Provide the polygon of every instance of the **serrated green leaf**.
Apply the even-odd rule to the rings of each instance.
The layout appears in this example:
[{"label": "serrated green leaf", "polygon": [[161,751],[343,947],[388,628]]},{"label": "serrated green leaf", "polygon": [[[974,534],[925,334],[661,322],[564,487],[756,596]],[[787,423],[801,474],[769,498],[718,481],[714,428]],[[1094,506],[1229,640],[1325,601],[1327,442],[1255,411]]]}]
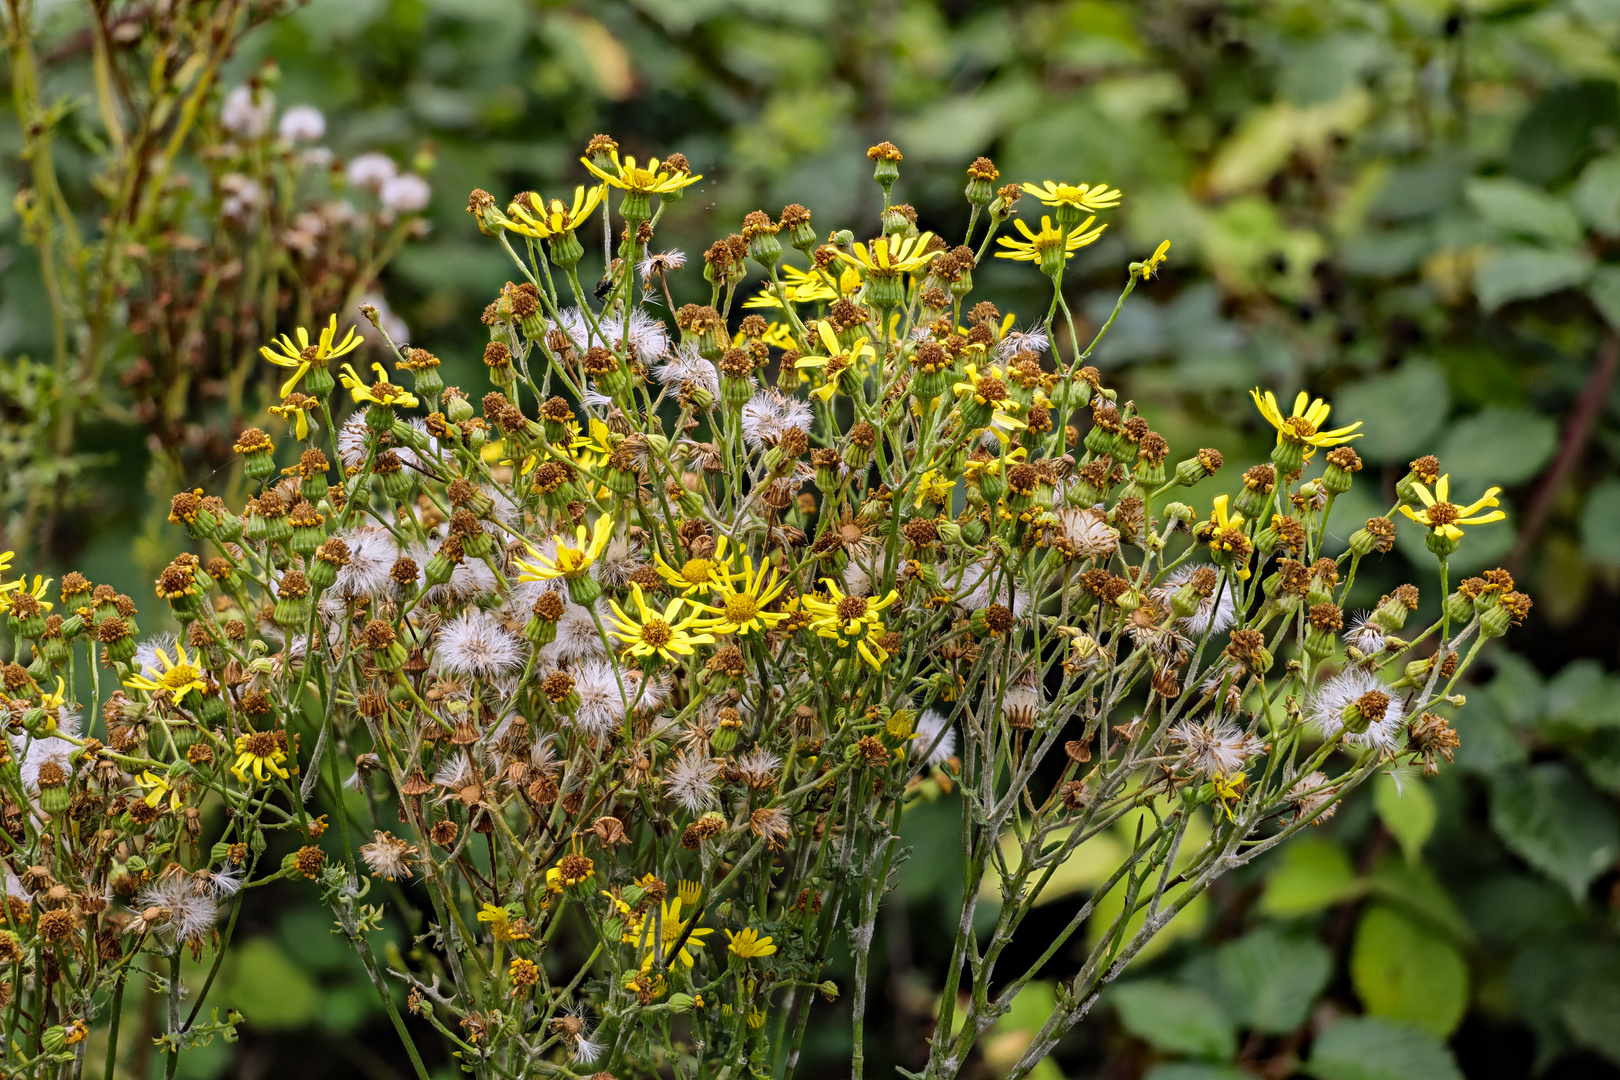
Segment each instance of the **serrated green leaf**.
[{"label": "serrated green leaf", "polygon": [[1346,387],[1335,397],[1333,418],[1335,425],[1360,420],[1363,424],[1357,450],[1371,460],[1405,460],[1427,450],[1449,411],[1450,393],[1443,367],[1428,359],[1411,359],[1391,373],[1371,377]]},{"label": "serrated green leaf", "polygon": [[1562,763],[1547,762],[1503,774],[1493,783],[1490,813],[1492,826],[1508,847],[1535,868],[1566,887],[1579,900],[1595,877],[1611,868],[1620,852],[1620,827],[1610,806],[1581,778]]},{"label": "serrated green leaf", "polygon": [[1462,1080],[1462,1075],[1448,1049],[1435,1036],[1419,1028],[1374,1017],[1354,1017],[1341,1020],[1317,1037],[1306,1067],[1308,1072],[1319,1080]]},{"label": "serrated green leaf", "polygon": [[1470,501],[1487,487],[1511,485],[1536,475],[1551,457],[1557,445],[1558,429],[1556,422],[1546,415],[1527,409],[1489,406],[1477,413],[1453,424],[1442,439],[1436,452],[1450,477],[1452,494],[1460,502]]},{"label": "serrated green leaf", "polygon": [[1390,774],[1383,774],[1376,780],[1374,800],[1375,808],[1380,818],[1399,843],[1407,859],[1415,863],[1420,858],[1423,845],[1433,832],[1437,813],[1432,796],[1423,783],[1414,776],[1399,780]]},{"label": "serrated green leaf", "polygon": [[1510,178],[1473,178],[1465,186],[1465,195],[1470,206],[1492,225],[1511,235],[1543,239],[1555,244],[1572,245],[1580,238],[1582,230],[1574,212],[1567,203],[1543,190]]},{"label": "serrated green leaf", "polygon": [[1411,862],[1402,855],[1392,852],[1380,859],[1367,879],[1369,893],[1458,943],[1466,944],[1472,941],[1472,930],[1456,903],[1431,869],[1424,864]]},{"label": "serrated green leaf", "polygon": [[1620,236],[1620,154],[1611,154],[1591,161],[1582,172],[1571,194],[1572,205],[1583,221],[1591,228],[1607,236]]},{"label": "serrated green leaf", "polygon": [[1144,1080],[1252,1080],[1251,1074],[1232,1067],[1198,1063],[1170,1062],[1157,1064],[1146,1075]]},{"label": "serrated green leaf", "polygon": [[1414,1024],[1443,1038],[1449,1034],[1461,1019],[1468,1003],[1468,976],[1466,962],[1452,946],[1430,930],[1384,904],[1367,908],[1358,925],[1350,959],[1351,983],[1369,1013]]},{"label": "serrated green leaf", "polygon": [[1348,856],[1340,847],[1329,840],[1309,837],[1295,840],[1281,848],[1259,903],[1260,910],[1269,915],[1285,917],[1305,915],[1339,903],[1358,894],[1361,887],[1357,881]]},{"label": "serrated green leaf", "polygon": [[1214,970],[1223,1005],[1243,1027],[1270,1034],[1283,1034],[1303,1024],[1315,999],[1326,985],[1333,967],[1331,952],[1316,939],[1286,935],[1273,927],[1264,927],[1221,947],[1215,955]]},{"label": "serrated green leaf", "polygon": [[1591,257],[1579,249],[1552,250],[1528,245],[1508,245],[1497,249],[1478,262],[1474,271],[1474,290],[1482,308],[1489,312],[1511,301],[1537,297],[1583,284],[1591,268]]},{"label": "serrated green leaf", "polygon": [[1585,290],[1590,300],[1611,327],[1620,328],[1620,267],[1609,265],[1602,265],[1594,269],[1586,285]]},{"label": "serrated green leaf", "polygon": [[1577,1042],[1596,1050],[1616,1062],[1620,1062],[1620,976],[1611,972],[1591,972],[1580,982],[1576,991],[1564,1003],[1561,1010],[1562,1019]]},{"label": "serrated green leaf", "polygon": [[1198,990],[1161,981],[1143,981],[1117,985],[1109,994],[1127,1031],[1165,1053],[1188,1055],[1209,1061],[1229,1060],[1236,1053],[1236,1034],[1231,1019],[1212,998]]},{"label": "serrated green leaf", "polygon": [[1581,531],[1582,549],[1588,559],[1612,565],[1620,565],[1620,479],[1610,477],[1600,481],[1588,491],[1581,518]]}]

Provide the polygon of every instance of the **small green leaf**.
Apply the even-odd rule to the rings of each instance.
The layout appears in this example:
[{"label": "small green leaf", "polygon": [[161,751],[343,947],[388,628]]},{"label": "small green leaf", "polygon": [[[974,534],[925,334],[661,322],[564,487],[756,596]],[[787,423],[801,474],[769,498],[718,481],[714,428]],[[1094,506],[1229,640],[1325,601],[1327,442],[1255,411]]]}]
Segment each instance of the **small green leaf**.
[{"label": "small green leaf", "polygon": [[1198,990],[1160,981],[1142,981],[1117,985],[1110,994],[1126,1030],[1162,1052],[1187,1055],[1210,1061],[1229,1060],[1236,1053],[1236,1034],[1231,1020],[1212,998]]},{"label": "small green leaf", "polygon": [[1313,1046],[1306,1070],[1319,1080],[1464,1080],[1448,1048],[1434,1036],[1419,1028],[1371,1017],[1353,1017],[1341,1020],[1320,1035]]},{"label": "small green leaf", "polygon": [[1549,250],[1528,245],[1510,245],[1499,248],[1482,260],[1474,270],[1474,289],[1482,308],[1489,312],[1511,301],[1537,297],[1580,285],[1586,279],[1592,264],[1591,256],[1577,249]]},{"label": "small green leaf", "polygon": [[1612,867],[1620,850],[1620,827],[1611,808],[1583,779],[1561,763],[1549,762],[1502,774],[1493,785],[1490,812],[1492,826],[1508,847],[1545,875],[1565,885],[1576,899],[1583,897],[1592,880]]},{"label": "small green leaf", "polygon": [[1433,831],[1437,814],[1432,795],[1417,777],[1407,777],[1400,780],[1387,773],[1380,776],[1376,782],[1374,804],[1379,817],[1399,843],[1407,859],[1415,863],[1420,858],[1422,847]]},{"label": "small green leaf", "polygon": [[1222,1002],[1243,1027],[1270,1034],[1283,1034],[1303,1024],[1315,999],[1326,985],[1333,968],[1331,952],[1316,939],[1286,935],[1272,927],[1262,927],[1238,940],[1222,946],[1215,955],[1215,974]]},{"label": "small green leaf", "polygon": [[1269,915],[1285,917],[1304,915],[1335,905],[1358,894],[1360,887],[1356,880],[1349,858],[1339,846],[1328,840],[1309,837],[1295,840],[1283,847],[1277,856],[1276,868],[1271,872],[1259,903],[1260,911]]},{"label": "small green leaf", "polygon": [[1443,1038],[1448,1035],[1462,1018],[1468,1001],[1468,973],[1464,960],[1453,947],[1428,929],[1385,905],[1373,905],[1363,915],[1357,929],[1350,962],[1351,982],[1369,1013],[1414,1024]]}]

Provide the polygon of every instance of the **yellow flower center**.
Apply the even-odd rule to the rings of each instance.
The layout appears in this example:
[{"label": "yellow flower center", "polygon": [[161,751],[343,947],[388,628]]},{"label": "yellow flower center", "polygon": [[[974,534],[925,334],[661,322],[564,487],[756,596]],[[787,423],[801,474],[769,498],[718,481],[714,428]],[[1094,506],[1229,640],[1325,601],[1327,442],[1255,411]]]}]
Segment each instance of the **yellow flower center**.
[{"label": "yellow flower center", "polygon": [[863,619],[868,613],[868,600],[863,597],[846,597],[839,602],[836,610],[840,621],[845,622]]},{"label": "yellow flower center", "polygon": [[698,585],[708,582],[712,574],[714,564],[711,560],[703,558],[692,558],[682,568],[680,574],[681,578],[690,585]]},{"label": "yellow flower center", "polygon": [[1308,438],[1317,432],[1316,426],[1304,417],[1295,416],[1284,419],[1284,435],[1290,435],[1301,440]]},{"label": "yellow flower center", "polygon": [[752,619],[758,614],[759,605],[752,595],[745,593],[737,593],[727,598],[724,604],[724,612],[727,619],[733,623],[742,624]]},{"label": "yellow flower center", "polygon": [[274,734],[267,732],[259,732],[248,736],[243,747],[245,752],[256,758],[269,759],[277,752],[277,744]]},{"label": "yellow flower center", "polygon": [[1444,501],[1438,501],[1426,509],[1426,516],[1431,526],[1437,527],[1451,524],[1457,520],[1460,515],[1458,508],[1452,503]]},{"label": "yellow flower center", "polygon": [[655,617],[649,619],[643,626],[641,632],[641,640],[646,644],[654,648],[661,648],[667,645],[673,638],[673,632],[669,625],[660,618]]},{"label": "yellow flower center", "polygon": [[167,688],[174,692],[186,687],[198,678],[198,670],[191,664],[179,664],[164,673],[159,681]]}]

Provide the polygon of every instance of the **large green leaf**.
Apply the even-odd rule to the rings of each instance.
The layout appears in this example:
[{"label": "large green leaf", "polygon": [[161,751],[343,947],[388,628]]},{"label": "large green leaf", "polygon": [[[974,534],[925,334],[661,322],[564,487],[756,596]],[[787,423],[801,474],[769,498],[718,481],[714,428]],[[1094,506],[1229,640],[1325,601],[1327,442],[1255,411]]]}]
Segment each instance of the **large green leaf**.
[{"label": "large green leaf", "polygon": [[1309,837],[1296,839],[1282,847],[1275,857],[1277,864],[1267,879],[1259,904],[1260,910],[1267,914],[1286,917],[1308,914],[1339,903],[1358,894],[1360,889],[1348,856],[1338,845],[1329,840]]},{"label": "large green leaf", "polygon": [[1327,983],[1332,971],[1332,956],[1328,949],[1315,939],[1284,934],[1273,927],[1263,927],[1217,950],[1213,969],[1223,1004],[1244,1028],[1278,1035],[1295,1029],[1304,1022],[1315,999]]},{"label": "large green leaf", "polygon": [[1445,1038],[1463,1017],[1468,999],[1468,974],[1464,959],[1449,943],[1394,909],[1384,905],[1373,905],[1361,916],[1352,950],[1350,968],[1353,987],[1370,1014],[1408,1022]]},{"label": "large green leaf", "polygon": [[1437,449],[1442,465],[1451,478],[1451,493],[1455,502],[1466,503],[1479,496],[1487,486],[1506,486],[1528,479],[1540,471],[1556,448],[1558,433],[1557,423],[1546,415],[1528,409],[1488,406],[1472,416],[1458,421],[1449,428]]},{"label": "large green leaf", "polygon": [[1620,266],[1606,264],[1595,268],[1589,278],[1585,288],[1586,294],[1600,313],[1613,328],[1620,328]]},{"label": "large green leaf", "polygon": [[1600,481],[1588,491],[1581,519],[1581,535],[1583,551],[1587,558],[1612,565],[1620,565],[1620,479],[1610,477]]},{"label": "large green leaf", "polygon": [[239,1009],[253,1026],[269,1030],[301,1027],[314,1019],[320,1007],[320,992],[303,968],[297,965],[268,937],[256,937],[234,946],[228,961],[225,982],[216,992],[221,1006]]},{"label": "large green leaf", "polygon": [[1591,161],[1583,171],[1571,194],[1572,204],[1583,221],[1591,228],[1607,236],[1620,236],[1620,154],[1612,153]]},{"label": "large green leaf", "polygon": [[1305,1069],[1319,1080],[1462,1080],[1462,1075],[1448,1049],[1433,1035],[1423,1029],[1378,1018],[1345,1018],[1322,1033],[1315,1042]]},{"label": "large green leaf", "polygon": [[1555,737],[1572,733],[1586,734],[1598,729],[1620,727],[1620,681],[1606,674],[1598,661],[1587,658],[1568,663],[1547,683],[1545,711],[1537,726],[1542,731]]},{"label": "large green leaf", "polygon": [[1251,1074],[1232,1067],[1200,1063],[1178,1062],[1168,1062],[1155,1065],[1145,1076],[1143,1080],[1253,1080]]},{"label": "large green leaf", "polygon": [[1430,449],[1430,442],[1447,415],[1450,401],[1449,388],[1443,367],[1428,359],[1410,359],[1393,372],[1372,377],[1347,386],[1336,396],[1333,419],[1334,425],[1362,420],[1361,438],[1354,444],[1361,454],[1371,460],[1404,461]]},{"label": "large green leaf", "polygon": [[1620,849],[1620,832],[1612,808],[1579,776],[1562,763],[1547,762],[1502,774],[1493,784],[1490,815],[1493,828],[1507,845],[1529,864],[1565,886],[1579,899],[1594,879],[1612,867]]},{"label": "large green leaf", "polygon": [[1613,128],[1620,119],[1620,97],[1613,82],[1605,79],[1587,79],[1555,86],[1542,94],[1520,120],[1513,133],[1505,158],[1511,173],[1531,183],[1546,184],[1563,179],[1580,167],[1596,146],[1600,131]]},{"label": "large green leaf", "polygon": [[1563,1006],[1561,1012],[1565,1024],[1578,1042],[1597,1050],[1616,1062],[1620,1062],[1620,973],[1612,971],[1589,972]]},{"label": "large green leaf", "polygon": [[1510,178],[1474,178],[1467,183],[1465,192],[1469,205],[1487,221],[1508,234],[1543,239],[1556,244],[1571,245],[1580,238],[1582,230],[1574,212],[1566,202],[1538,188]]},{"label": "large green leaf", "polygon": [[1512,301],[1537,297],[1580,285],[1587,278],[1593,260],[1582,250],[1571,248],[1553,250],[1527,245],[1508,245],[1495,250],[1480,261],[1474,269],[1474,289],[1481,306],[1488,312]]},{"label": "large green leaf", "polygon": [[1118,1010],[1125,1029],[1163,1052],[1191,1056],[1210,1061],[1229,1060],[1236,1051],[1236,1033],[1231,1019],[1211,997],[1196,989],[1161,981],[1141,981],[1117,985],[1109,995]]},{"label": "large green leaf", "polygon": [[1425,785],[1414,777],[1399,779],[1389,774],[1383,774],[1376,781],[1374,804],[1380,818],[1400,844],[1407,859],[1414,862],[1419,858],[1424,844],[1433,831],[1437,815],[1433,797]]},{"label": "large green leaf", "polygon": [[1472,942],[1472,931],[1463,914],[1444,886],[1427,865],[1410,861],[1399,853],[1391,852],[1380,859],[1366,880],[1369,892],[1376,898],[1397,908],[1410,917],[1461,944]]}]

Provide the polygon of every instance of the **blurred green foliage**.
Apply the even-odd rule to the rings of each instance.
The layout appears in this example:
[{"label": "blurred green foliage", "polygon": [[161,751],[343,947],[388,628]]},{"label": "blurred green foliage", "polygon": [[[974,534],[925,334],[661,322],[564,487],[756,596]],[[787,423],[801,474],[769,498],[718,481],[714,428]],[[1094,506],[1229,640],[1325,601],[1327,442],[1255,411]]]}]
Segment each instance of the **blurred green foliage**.
[{"label": "blurred green foliage", "polygon": [[[876,221],[865,146],[890,138],[906,153],[898,194],[934,223],[965,223],[961,166],[988,153],[1009,180],[1107,181],[1127,191],[1120,226],[1076,260],[1072,304],[1093,328],[1107,315],[1127,262],[1172,239],[1165,275],[1133,298],[1097,356],[1112,382],[1153,404],[1178,452],[1237,425],[1266,446],[1247,388],[1312,389],[1367,426],[1357,447],[1369,466],[1334,513],[1342,537],[1383,508],[1409,457],[1433,445],[1462,497],[1501,483],[1513,526],[1472,531],[1453,565],[1466,570],[1506,561],[1538,606],[1493,658],[1494,678],[1473,690],[1456,763],[1436,778],[1390,778],[1319,832],[1222,887],[1200,927],[1119,985],[1105,1014],[1060,1049],[1047,1074],[1209,1080],[1302,1074],[1326,1080],[1414,1080],[1455,1076],[1613,1076],[1620,1059],[1620,943],[1616,942],[1620,713],[1620,425],[1614,381],[1620,341],[1620,5],[1611,0],[1066,0],[594,0],[316,0],[255,32],[231,63],[231,82],[276,64],[278,101],[319,106],[337,152],[434,150],[432,233],[403,250],[379,284],[412,336],[446,360],[448,380],[473,385],[483,336],[476,316],[509,272],[462,211],[468,190],[560,192],[583,178],[576,157],[592,132],[609,131],[635,155],[683,151],[706,180],[668,213],[660,236],[694,255],[753,208],[804,202],[823,228]],[[308,900],[289,895],[261,908],[218,997],[248,1014],[243,1043],[211,1059],[224,1075],[390,1075],[388,1038]],[[956,808],[949,799],[906,819],[913,853],[875,950],[889,970],[890,1062],[911,1065],[928,987],[938,981],[935,923],[953,892]],[[81,429],[76,519],[51,555],[131,594],[146,593],[128,536],[152,517],[141,433],[112,412]],[[0,213],[0,468],[55,477],[35,438],[56,401],[47,370],[25,360],[50,355],[37,267],[6,197]],[[995,300],[1027,321],[1039,313],[1038,279],[993,264],[978,271]],[[1363,576],[1366,605],[1428,555],[1417,543]],[[1030,1016],[1008,1015],[985,1053],[987,1073],[1016,1056]],[[806,1050],[835,1062],[849,1033],[826,1023]],[[1036,983],[1014,1009],[1039,1019],[1052,991]],[[50,12],[59,42],[75,32],[66,4]],[[0,135],[9,159],[20,143],[12,115]]]}]

